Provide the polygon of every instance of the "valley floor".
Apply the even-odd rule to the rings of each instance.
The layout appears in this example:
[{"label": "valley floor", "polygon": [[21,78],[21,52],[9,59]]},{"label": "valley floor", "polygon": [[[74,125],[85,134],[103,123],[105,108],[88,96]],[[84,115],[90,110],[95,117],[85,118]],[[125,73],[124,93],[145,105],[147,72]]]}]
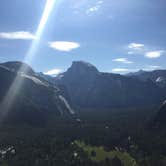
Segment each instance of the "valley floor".
[{"label": "valley floor", "polygon": [[113,111],[109,114],[97,114],[93,117],[93,112],[87,114],[87,113],[81,115],[82,119],[78,122],[64,118],[56,119],[55,123],[44,128],[24,126],[0,126],[0,166],[74,166],[166,166],[166,142],[165,140],[166,136],[165,132],[159,132],[148,128],[147,123],[153,116],[155,112],[148,110],[140,110],[136,113],[132,114],[132,110],[124,111],[123,112],[119,111]]}]

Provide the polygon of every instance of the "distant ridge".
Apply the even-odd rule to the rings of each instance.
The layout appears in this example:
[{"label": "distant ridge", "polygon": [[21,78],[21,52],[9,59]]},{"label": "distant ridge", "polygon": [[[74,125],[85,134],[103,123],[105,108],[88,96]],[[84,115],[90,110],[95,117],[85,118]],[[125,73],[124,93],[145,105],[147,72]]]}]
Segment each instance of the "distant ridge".
[{"label": "distant ridge", "polygon": [[142,74],[146,72],[146,71],[140,69],[140,70],[136,72],[132,72],[125,74],[128,76],[137,76]]},{"label": "distant ridge", "polygon": [[[135,74],[127,75],[122,75],[118,74],[108,73],[99,72],[97,68],[93,65],[89,63],[82,61],[74,61],[71,66],[66,72],[62,73],[55,78],[55,84],[59,85],[63,85],[66,87],[70,97],[73,104],[80,108],[96,108],[100,109],[104,108],[108,109],[118,107],[133,107],[156,104],[159,104],[163,100],[166,95],[166,91],[163,90],[166,88],[166,86],[159,87],[154,78],[162,74],[166,78],[166,72],[164,69],[161,74],[159,71],[148,72],[140,71]],[[145,79],[143,78],[145,73]],[[157,76],[155,73],[157,72]],[[146,73],[148,74],[146,77]]]}]

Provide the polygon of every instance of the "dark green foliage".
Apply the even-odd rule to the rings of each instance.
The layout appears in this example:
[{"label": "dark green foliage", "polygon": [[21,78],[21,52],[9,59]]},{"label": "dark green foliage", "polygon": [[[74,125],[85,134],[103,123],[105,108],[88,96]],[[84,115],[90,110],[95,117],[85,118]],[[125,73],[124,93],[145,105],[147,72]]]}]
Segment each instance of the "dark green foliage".
[{"label": "dark green foliage", "polygon": [[96,152],[95,151],[91,151],[91,156],[94,157],[96,156]]},{"label": "dark green foliage", "polygon": [[123,166],[123,165],[120,159],[116,156],[111,160],[111,162],[110,166]]},{"label": "dark green foliage", "polygon": [[[115,150],[115,146],[122,151],[127,151],[137,162],[138,166],[165,166],[166,146],[166,134],[152,131],[144,128],[147,122],[146,116],[154,117],[148,110],[139,110],[136,115],[131,112],[126,110],[124,113],[127,117],[123,116],[122,112],[118,110],[109,114],[92,116],[94,115],[90,114],[82,115],[83,121],[81,124],[74,123],[68,119],[62,118],[56,121],[56,123],[47,128],[40,128],[17,126],[13,127],[1,126],[0,131],[0,148],[14,146],[17,153],[13,155],[9,154],[5,158],[1,158],[0,164],[3,166],[5,162],[8,166],[52,166],[56,165],[61,166],[101,166],[124,165],[117,157],[112,160],[106,158],[105,161],[97,163],[90,160],[88,156],[84,151],[73,144],[74,140],[81,140],[93,146],[103,146],[108,151]],[[109,126],[109,128],[105,128],[105,126]],[[91,155],[95,155],[93,151]],[[75,152],[79,155],[74,155]]]}]

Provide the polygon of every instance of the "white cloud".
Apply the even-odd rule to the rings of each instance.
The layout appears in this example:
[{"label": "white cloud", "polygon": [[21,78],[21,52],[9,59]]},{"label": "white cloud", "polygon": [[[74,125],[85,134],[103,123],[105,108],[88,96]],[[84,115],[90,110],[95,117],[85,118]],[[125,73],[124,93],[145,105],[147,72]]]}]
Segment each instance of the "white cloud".
[{"label": "white cloud", "polygon": [[129,56],[130,55],[134,54],[134,52],[132,51],[128,51]]},{"label": "white cloud", "polygon": [[90,8],[86,10],[86,14],[88,14],[98,11],[100,7],[99,5],[95,5],[97,6],[90,7]]},{"label": "white cloud", "polygon": [[129,70],[130,69],[122,68],[115,68],[111,70],[113,71],[111,72],[119,73],[124,72],[128,72]]},{"label": "white cloud", "polygon": [[103,1],[101,0],[102,1],[97,1],[94,6],[92,6],[86,10],[86,14],[89,15],[93,13],[98,11],[101,7],[101,6],[103,3]]},{"label": "white cloud", "polygon": [[0,32],[0,38],[12,40],[32,40],[36,39],[36,36],[31,33],[27,31],[18,31],[16,32]]},{"label": "white cloud", "polygon": [[52,41],[54,42],[49,42],[49,47],[50,47],[56,50],[68,52],[71,51],[80,47],[80,44],[75,42],[63,41]]},{"label": "white cloud", "polygon": [[143,49],[144,48],[144,44],[136,43],[130,43],[128,46],[129,49],[138,50]]},{"label": "white cloud", "polygon": [[62,70],[60,69],[53,69],[51,70],[50,70],[46,72],[43,73],[46,75],[56,75],[62,72]]},{"label": "white cloud", "polygon": [[124,74],[131,72],[135,72],[139,70],[138,69],[128,68],[113,68],[112,71],[113,73],[117,73]]},{"label": "white cloud", "polygon": [[97,4],[101,4],[105,3],[101,0],[97,2]]},{"label": "white cloud", "polygon": [[158,58],[165,52],[162,50],[156,50],[158,51],[153,51],[147,52],[145,53],[145,57],[150,58]]},{"label": "white cloud", "polygon": [[[166,52],[163,50],[154,50],[153,46],[152,48],[151,46],[150,48],[144,45],[145,44],[135,43],[130,43],[128,46],[128,54],[134,54],[143,55],[148,58],[158,58],[164,54]],[[152,51],[153,50],[155,51]]]},{"label": "white cloud", "polygon": [[89,7],[89,12],[94,12],[98,10],[99,8],[99,6],[95,6],[90,8]]},{"label": "white cloud", "polygon": [[143,70],[149,71],[153,70],[162,69],[162,67],[157,65],[147,65]]},{"label": "white cloud", "polygon": [[134,62],[130,61],[126,58],[116,58],[118,59],[114,59],[111,61],[124,63],[126,64],[130,64]]}]

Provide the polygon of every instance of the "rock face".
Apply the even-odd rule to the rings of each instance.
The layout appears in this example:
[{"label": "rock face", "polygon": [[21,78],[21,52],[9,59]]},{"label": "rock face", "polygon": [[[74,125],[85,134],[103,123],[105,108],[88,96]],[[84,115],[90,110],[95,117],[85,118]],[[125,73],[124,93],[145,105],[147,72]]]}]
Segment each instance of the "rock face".
[{"label": "rock face", "polygon": [[99,73],[99,72],[96,67],[89,63],[82,61],[74,61],[72,64],[72,65],[67,71],[68,74],[74,78],[77,76],[84,77],[89,77],[87,78],[92,77],[93,77]]},{"label": "rock face", "polygon": [[166,76],[164,77],[161,76],[156,79],[156,83],[157,85],[166,89]]},{"label": "rock face", "polygon": [[123,76],[118,74],[104,73],[100,72],[92,65],[85,62],[80,61],[76,62],[73,62],[72,66],[65,72],[59,75],[55,79],[56,85],[63,85],[66,87],[72,102],[76,106],[82,108],[97,108],[101,109],[101,108],[124,107],[128,107],[154,104],[159,102],[165,97],[166,93],[151,80],[142,81],[136,77],[130,76]]},{"label": "rock face", "polygon": [[166,99],[162,104],[159,110],[160,111],[158,111],[153,123],[153,126],[158,129],[163,129],[164,128],[165,130],[166,124]]},{"label": "rock face", "polygon": [[44,125],[48,122],[49,116],[57,116],[61,115],[66,111],[71,112],[68,108],[69,106],[61,99],[62,93],[58,87],[50,85],[48,82],[44,81],[38,77],[36,77],[34,71],[30,68],[28,68],[28,73],[24,73],[20,72],[18,74],[18,66],[20,67],[21,63],[11,62],[10,63],[0,64],[0,123],[23,124],[40,125]]}]

